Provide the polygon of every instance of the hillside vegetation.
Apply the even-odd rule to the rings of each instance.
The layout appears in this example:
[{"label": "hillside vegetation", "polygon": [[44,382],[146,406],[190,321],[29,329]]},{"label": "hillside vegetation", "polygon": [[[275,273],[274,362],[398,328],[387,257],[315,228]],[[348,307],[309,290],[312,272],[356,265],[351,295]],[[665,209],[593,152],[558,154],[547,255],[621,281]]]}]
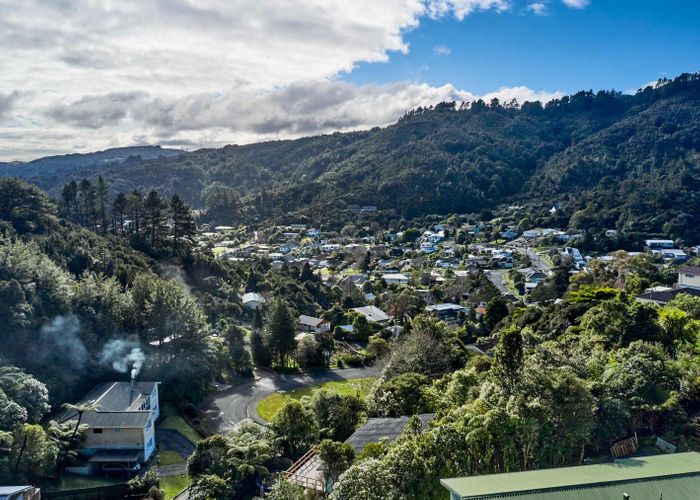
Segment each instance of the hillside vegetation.
[{"label": "hillside vegetation", "polygon": [[[476,101],[467,106],[449,103],[413,110],[392,126],[367,131],[202,150],[175,157],[134,161],[102,172],[113,189],[121,191],[156,189],[165,194],[177,193],[196,208],[208,208],[204,220],[220,223],[258,223],[264,220],[303,220],[306,216],[336,224],[351,219],[351,204],[375,204],[383,221],[434,214],[479,212],[507,203],[528,203],[536,215],[545,215],[554,203],[563,207],[553,222],[591,230],[616,229],[642,235],[665,234],[694,244],[699,238],[697,188],[700,182],[700,74],[687,74],[628,95],[612,91],[582,92],[543,105]],[[66,180],[64,176],[38,176],[33,180],[55,196]],[[94,169],[86,167],[75,170],[75,178],[95,175]]]}]

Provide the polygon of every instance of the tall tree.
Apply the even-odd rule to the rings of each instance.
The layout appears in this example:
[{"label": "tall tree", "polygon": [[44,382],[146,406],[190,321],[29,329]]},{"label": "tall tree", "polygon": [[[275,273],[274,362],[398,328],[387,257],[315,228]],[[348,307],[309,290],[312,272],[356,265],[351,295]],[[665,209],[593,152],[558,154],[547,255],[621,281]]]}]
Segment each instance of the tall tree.
[{"label": "tall tree", "polygon": [[523,367],[523,346],[522,337],[519,331],[514,327],[510,327],[500,332],[499,340],[494,350],[494,361],[492,369],[493,373],[496,378],[508,391],[512,391],[518,383]]},{"label": "tall tree", "polygon": [[129,205],[128,199],[124,193],[119,193],[115,198],[112,204],[112,226],[114,234],[123,234],[124,230],[124,217],[128,209]]},{"label": "tall tree", "polygon": [[191,208],[175,193],[170,200],[170,213],[172,221],[172,226],[171,233],[173,240],[173,250],[177,252],[180,240],[186,238],[190,238],[196,233],[196,226]]},{"label": "tall tree", "polygon": [[269,314],[267,327],[269,338],[269,346],[274,358],[279,366],[286,366],[289,357],[294,351],[296,347],[295,335],[296,331],[295,320],[286,302],[282,299],[277,299],[272,303]]},{"label": "tall tree", "polygon": [[102,233],[106,233],[108,224],[109,224],[107,216],[107,207],[109,203],[109,192],[107,183],[101,175],[99,175],[97,185],[97,195],[99,215],[100,225]]},{"label": "tall tree", "polygon": [[137,190],[133,190],[128,196],[128,209],[131,222],[130,228],[132,233],[136,234],[138,236],[140,232],[143,204],[143,195]]},{"label": "tall tree", "polygon": [[165,217],[163,211],[166,207],[165,203],[162,199],[157,191],[151,190],[146,197],[144,201],[143,212],[143,217],[149,236],[151,247],[155,249],[157,244],[164,233],[166,229],[165,224]]},{"label": "tall tree", "polygon": [[71,220],[76,221],[76,213],[77,207],[76,207],[78,192],[78,186],[75,180],[71,180],[70,182],[64,185],[61,195],[61,200],[63,207],[63,212],[65,216]]}]

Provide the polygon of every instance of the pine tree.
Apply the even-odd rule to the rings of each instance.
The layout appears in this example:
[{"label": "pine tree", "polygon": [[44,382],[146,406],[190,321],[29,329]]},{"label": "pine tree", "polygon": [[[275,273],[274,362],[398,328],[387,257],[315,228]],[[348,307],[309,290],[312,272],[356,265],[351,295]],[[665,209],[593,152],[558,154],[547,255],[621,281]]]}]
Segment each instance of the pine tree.
[{"label": "pine tree", "polygon": [[190,239],[196,233],[196,226],[191,208],[175,193],[170,200],[170,213],[172,221],[172,228],[171,232],[173,240],[173,249],[176,253],[180,240],[186,238]]},{"label": "pine tree", "polygon": [[124,216],[128,208],[128,201],[126,195],[123,193],[119,193],[115,198],[112,204],[112,225],[113,231],[116,235],[116,233],[123,234],[124,228]]},{"label": "pine tree", "polygon": [[107,184],[101,175],[98,177],[97,190],[97,194],[99,213],[99,217],[101,229],[103,233],[107,232],[108,221],[107,216],[107,208],[109,201],[109,192]]},{"label": "pine tree", "polygon": [[64,185],[61,195],[64,215],[69,219],[76,222],[77,210],[78,186],[75,180],[74,180]]},{"label": "pine tree", "polygon": [[143,202],[143,195],[137,190],[133,190],[128,196],[128,209],[131,221],[131,232],[136,234],[138,236],[140,233],[141,222]]},{"label": "pine tree", "polygon": [[167,206],[156,190],[151,190],[144,200],[143,213],[144,222],[149,235],[151,248],[155,249],[157,243],[165,231],[165,219],[163,211]]}]

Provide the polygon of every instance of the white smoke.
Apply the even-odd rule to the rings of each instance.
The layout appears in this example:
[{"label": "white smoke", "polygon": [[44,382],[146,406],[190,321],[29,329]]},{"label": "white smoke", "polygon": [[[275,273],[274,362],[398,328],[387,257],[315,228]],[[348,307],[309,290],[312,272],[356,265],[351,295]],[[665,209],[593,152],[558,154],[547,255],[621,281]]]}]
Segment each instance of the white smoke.
[{"label": "white smoke", "polygon": [[107,343],[103,348],[100,355],[100,362],[111,365],[114,370],[121,373],[127,373],[131,367],[130,375],[133,380],[139,373],[146,359],[145,355],[139,346],[137,342],[130,340],[115,339]]},{"label": "white smoke", "polygon": [[56,316],[48,323],[42,326],[40,332],[41,345],[43,350],[42,356],[57,355],[63,356],[70,364],[72,368],[81,369],[84,367],[88,357],[88,353],[86,348],[81,340],[78,336],[80,329],[80,324],[78,319],[73,313],[65,316],[61,315]]}]

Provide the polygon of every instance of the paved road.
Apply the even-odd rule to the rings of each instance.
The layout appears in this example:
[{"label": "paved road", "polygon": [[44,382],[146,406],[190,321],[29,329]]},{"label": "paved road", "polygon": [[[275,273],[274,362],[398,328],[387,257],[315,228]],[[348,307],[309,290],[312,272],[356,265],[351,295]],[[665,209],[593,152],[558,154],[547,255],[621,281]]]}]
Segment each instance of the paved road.
[{"label": "paved road", "polygon": [[507,271],[503,270],[489,270],[484,272],[485,273],[494,286],[500,291],[502,295],[506,295],[512,293],[503,283],[504,275]]},{"label": "paved road", "polygon": [[240,422],[248,418],[258,419],[255,407],[259,401],[270,394],[280,390],[289,390],[330,381],[368,377],[377,375],[378,369],[374,367],[363,367],[309,372],[301,374],[282,374],[266,371],[257,372],[255,380],[220,391],[210,400],[202,416],[206,427],[211,433],[222,432],[229,432],[235,429]]},{"label": "paved road", "polygon": [[552,270],[549,264],[539,255],[535,251],[530,248],[526,248],[526,254],[529,256],[532,263],[532,268],[539,270],[543,272],[548,275],[552,275]]}]

